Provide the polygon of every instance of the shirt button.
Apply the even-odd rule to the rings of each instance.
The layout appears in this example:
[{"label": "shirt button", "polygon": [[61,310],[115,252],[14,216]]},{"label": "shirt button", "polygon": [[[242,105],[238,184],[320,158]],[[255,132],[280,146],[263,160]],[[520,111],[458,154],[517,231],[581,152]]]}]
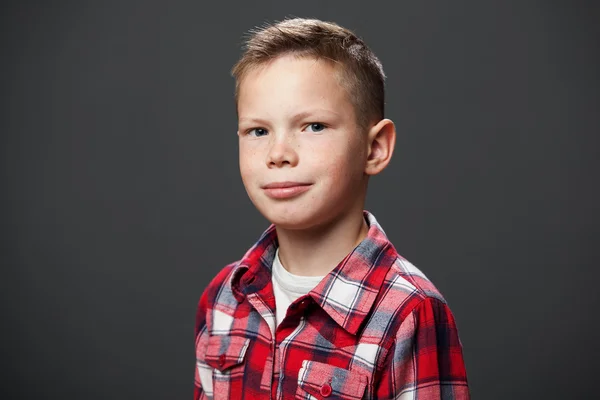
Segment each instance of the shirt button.
[{"label": "shirt button", "polygon": [[320,393],[323,397],[327,397],[332,394],[332,389],[330,385],[326,383],[320,389]]},{"label": "shirt button", "polygon": [[219,366],[222,367],[224,366],[226,360],[226,356],[225,354],[221,354],[219,357],[218,362]]}]

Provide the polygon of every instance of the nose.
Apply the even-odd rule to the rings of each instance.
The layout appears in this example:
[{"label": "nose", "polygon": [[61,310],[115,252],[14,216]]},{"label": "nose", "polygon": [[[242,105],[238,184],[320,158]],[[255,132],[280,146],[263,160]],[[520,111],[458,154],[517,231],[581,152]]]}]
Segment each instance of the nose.
[{"label": "nose", "polygon": [[291,138],[286,135],[272,135],[272,143],[270,143],[270,147],[267,156],[267,166],[270,168],[278,168],[287,165],[292,167],[298,165],[298,153],[294,148],[294,144]]}]

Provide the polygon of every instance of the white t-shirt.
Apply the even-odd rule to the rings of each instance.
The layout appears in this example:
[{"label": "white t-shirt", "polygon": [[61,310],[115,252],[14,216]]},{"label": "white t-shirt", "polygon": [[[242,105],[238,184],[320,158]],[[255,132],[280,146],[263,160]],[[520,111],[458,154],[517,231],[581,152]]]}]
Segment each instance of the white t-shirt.
[{"label": "white t-shirt", "polygon": [[279,249],[277,249],[273,263],[272,270],[272,281],[276,307],[276,325],[278,326],[284,318],[291,303],[300,297],[310,292],[325,276],[300,276],[292,274],[285,269],[281,263],[279,256]]}]

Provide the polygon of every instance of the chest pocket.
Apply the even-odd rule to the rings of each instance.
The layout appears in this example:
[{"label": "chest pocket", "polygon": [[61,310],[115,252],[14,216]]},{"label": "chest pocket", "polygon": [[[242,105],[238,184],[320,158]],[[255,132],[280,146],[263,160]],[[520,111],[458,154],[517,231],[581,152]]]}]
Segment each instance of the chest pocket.
[{"label": "chest pocket", "polygon": [[250,343],[250,338],[234,336],[211,336],[208,341],[204,361],[207,364],[213,369],[212,378],[213,399],[232,399],[239,395],[241,399],[246,352]]},{"label": "chest pocket", "polygon": [[368,381],[367,377],[359,373],[322,363],[306,360],[303,363],[298,375],[298,385],[296,395],[296,399],[342,399],[355,400],[363,398]]}]

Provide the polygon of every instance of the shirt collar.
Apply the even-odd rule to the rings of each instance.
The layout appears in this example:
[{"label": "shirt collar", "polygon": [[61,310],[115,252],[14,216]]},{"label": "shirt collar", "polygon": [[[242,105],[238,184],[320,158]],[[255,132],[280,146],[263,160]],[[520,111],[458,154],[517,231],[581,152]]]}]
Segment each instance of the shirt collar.
[{"label": "shirt collar", "polygon": [[[369,227],[368,233],[361,243],[338,264],[308,295],[338,324],[352,335],[357,333],[364,319],[369,313],[377,296],[389,269],[395,260],[397,253],[373,215],[367,211],[362,212]],[[270,282],[272,264],[278,244],[275,227],[271,225],[262,235],[255,245],[246,252],[233,274],[231,283],[234,296],[240,303],[248,294],[258,292]]]}]

